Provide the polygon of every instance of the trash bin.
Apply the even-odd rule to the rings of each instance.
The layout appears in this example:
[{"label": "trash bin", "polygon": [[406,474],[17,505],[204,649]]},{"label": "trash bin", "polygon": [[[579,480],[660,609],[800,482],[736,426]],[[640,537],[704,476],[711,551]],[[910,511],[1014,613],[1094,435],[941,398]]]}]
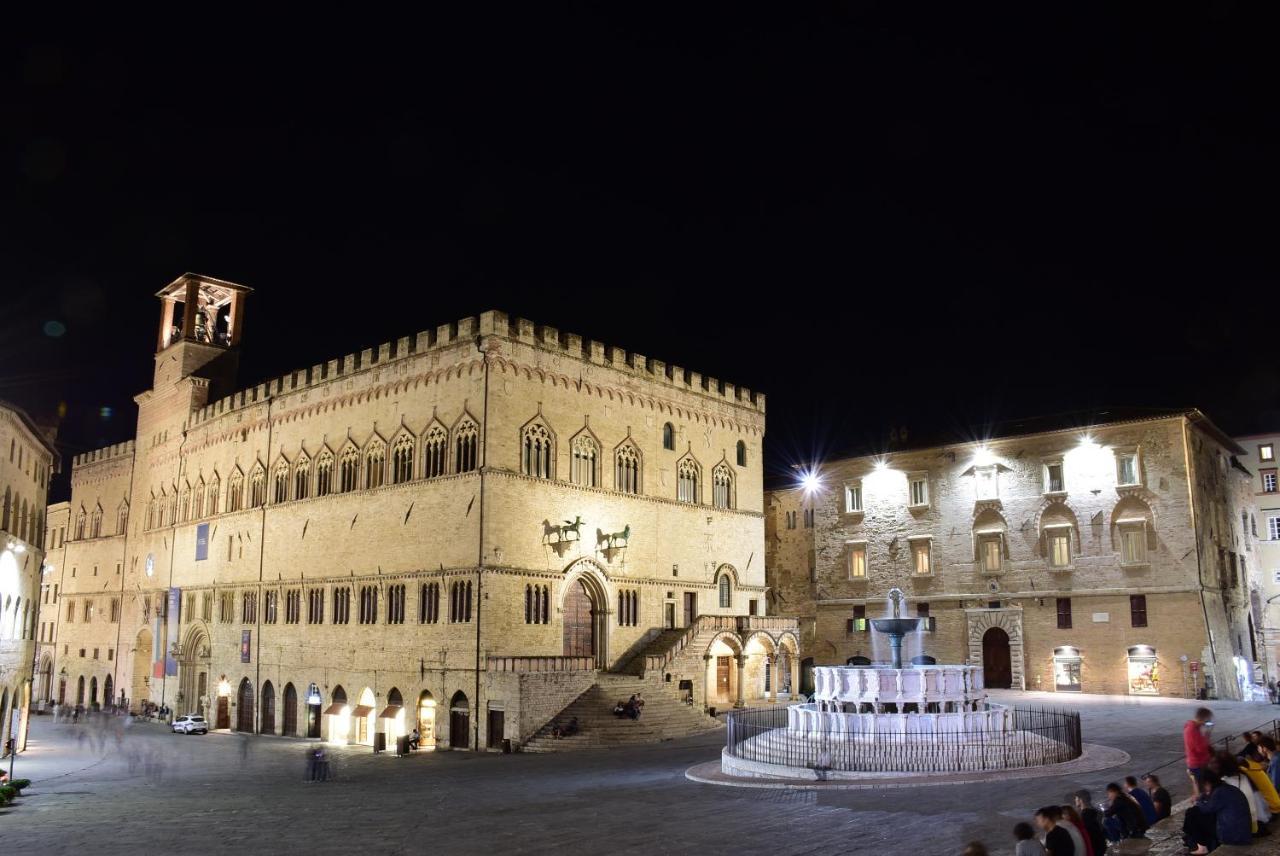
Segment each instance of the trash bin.
[{"label": "trash bin", "polygon": [[374,736],[374,741],[373,748],[374,754],[380,754],[386,750],[386,732],[376,732]]},{"label": "trash bin", "polygon": [[409,740],[408,735],[398,737],[396,743],[396,753],[399,758],[409,754],[408,746]]},{"label": "trash bin", "polygon": [[512,741],[508,738],[504,738],[502,742],[502,750],[504,754],[512,754]]}]

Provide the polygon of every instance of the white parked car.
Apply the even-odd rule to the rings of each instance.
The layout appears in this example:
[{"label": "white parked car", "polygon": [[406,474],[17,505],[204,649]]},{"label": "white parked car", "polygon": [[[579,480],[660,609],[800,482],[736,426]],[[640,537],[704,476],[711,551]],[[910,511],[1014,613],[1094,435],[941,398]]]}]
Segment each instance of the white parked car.
[{"label": "white parked car", "polygon": [[193,714],[189,714],[176,718],[172,724],[172,731],[176,733],[193,734],[191,733],[207,734],[209,729],[208,723],[203,716]]}]

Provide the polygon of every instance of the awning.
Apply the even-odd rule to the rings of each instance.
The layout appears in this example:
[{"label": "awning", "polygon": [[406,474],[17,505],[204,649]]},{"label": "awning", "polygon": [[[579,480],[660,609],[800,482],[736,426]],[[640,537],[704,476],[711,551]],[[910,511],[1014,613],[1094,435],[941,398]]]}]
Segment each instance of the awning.
[{"label": "awning", "polygon": [[382,712],[379,717],[383,719],[394,719],[399,715],[403,707],[399,705],[388,705]]},{"label": "awning", "polygon": [[339,715],[345,712],[347,705],[344,703],[333,703],[324,711],[324,715]]},{"label": "awning", "polygon": [[367,716],[372,713],[374,709],[370,706],[364,705],[357,705],[352,712],[353,717],[362,717]]}]

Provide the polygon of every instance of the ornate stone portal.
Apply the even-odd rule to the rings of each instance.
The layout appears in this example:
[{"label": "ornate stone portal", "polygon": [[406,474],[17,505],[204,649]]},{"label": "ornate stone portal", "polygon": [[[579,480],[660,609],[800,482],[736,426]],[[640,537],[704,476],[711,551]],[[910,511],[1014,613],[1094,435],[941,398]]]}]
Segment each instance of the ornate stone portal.
[{"label": "ornate stone portal", "polygon": [[[965,610],[968,634],[969,665],[985,667],[988,688],[1000,688],[1003,683],[994,667],[1003,667],[1003,663],[987,663],[991,655],[1000,656],[1001,652],[999,646],[1006,645],[1005,640],[998,637],[1002,632],[1007,638],[1009,688],[1025,689],[1025,655],[1023,625],[1023,612],[1021,608],[1003,608],[971,608]],[[988,653],[984,658],[984,647]],[[997,632],[988,636],[993,629]]]}]

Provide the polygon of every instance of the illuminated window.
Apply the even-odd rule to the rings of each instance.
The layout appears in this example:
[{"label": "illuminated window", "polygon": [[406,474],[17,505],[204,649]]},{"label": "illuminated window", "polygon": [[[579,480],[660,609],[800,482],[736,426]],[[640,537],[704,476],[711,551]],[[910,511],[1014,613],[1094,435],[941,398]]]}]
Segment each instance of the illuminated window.
[{"label": "illuminated window", "polygon": [[845,513],[861,513],[863,510],[863,498],[862,485],[861,481],[856,481],[845,485]]},{"label": "illuminated window", "polygon": [[1273,469],[1260,471],[1263,491],[1265,493],[1277,493],[1277,471]]},{"label": "illuminated window", "polygon": [[1046,463],[1044,467],[1044,489],[1046,493],[1056,493],[1065,492],[1066,489],[1065,484],[1064,465],[1062,461],[1052,461]]},{"label": "illuminated window", "polygon": [[912,474],[909,478],[909,504],[913,507],[922,507],[929,505],[929,500],[928,479],[926,474]]},{"label": "illuminated window", "polygon": [[1003,532],[987,532],[978,534],[978,549],[982,572],[987,573],[998,573],[1002,570],[1003,552]]},{"label": "illuminated window", "polygon": [[912,572],[917,575],[927,575],[931,573],[931,538],[914,538],[910,539],[912,563]]},{"label": "illuminated window", "polygon": [[1259,459],[1264,462],[1270,462],[1275,460],[1274,445],[1272,444],[1264,444],[1258,446],[1259,452]]},{"label": "illuminated window", "polygon": [[1137,452],[1118,452],[1116,458],[1117,484],[1122,486],[1139,484],[1139,464]]},{"label": "illuminated window", "polygon": [[1117,524],[1120,543],[1121,563],[1125,565],[1138,565],[1147,563],[1146,520],[1120,520]]},{"label": "illuminated window", "polygon": [[848,561],[848,578],[852,580],[865,579],[867,574],[867,546],[865,542],[846,542]]},{"label": "illuminated window", "polygon": [[998,498],[998,472],[996,466],[975,467],[976,499],[981,500],[992,500]]},{"label": "illuminated window", "polygon": [[1063,568],[1070,566],[1072,558],[1071,553],[1071,530],[1069,526],[1046,527],[1045,533],[1047,556],[1050,567]]},{"label": "illuminated window", "polygon": [[846,636],[850,637],[857,633],[867,632],[869,625],[866,616],[866,608],[865,604],[857,604],[852,607],[853,617],[846,620]]}]

